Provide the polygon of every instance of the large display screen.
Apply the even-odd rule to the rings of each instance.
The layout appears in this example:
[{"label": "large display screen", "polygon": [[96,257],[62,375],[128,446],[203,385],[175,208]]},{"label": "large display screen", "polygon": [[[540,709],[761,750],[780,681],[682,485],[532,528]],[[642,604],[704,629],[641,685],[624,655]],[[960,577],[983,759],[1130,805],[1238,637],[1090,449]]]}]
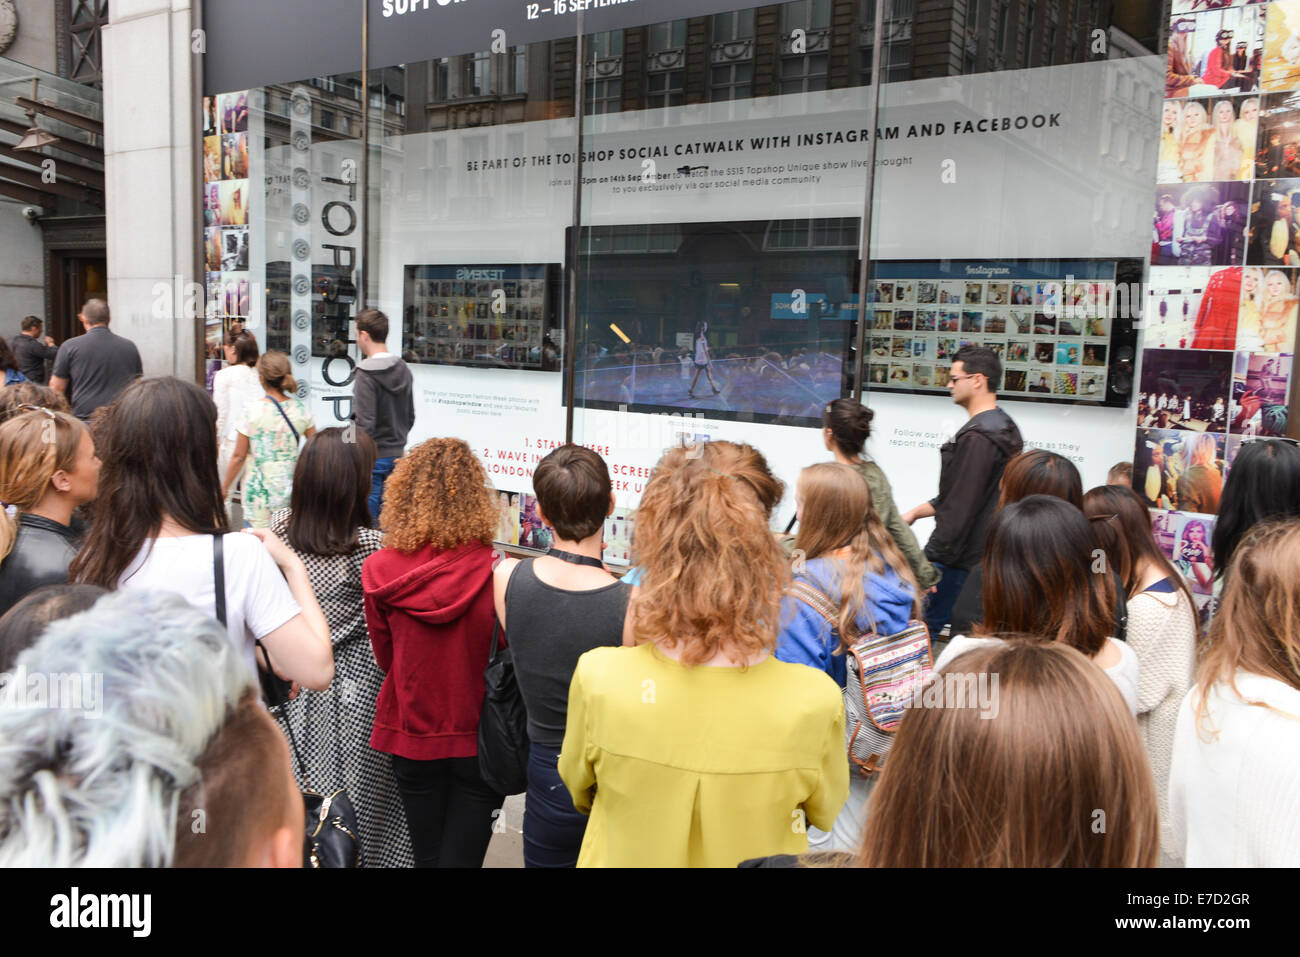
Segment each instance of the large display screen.
[{"label": "large display screen", "polygon": [[580,249],[579,347],[575,377],[577,404],[593,408],[702,413],[711,418],[795,425],[818,424],[823,406],[851,388],[853,331],[858,299],[851,291],[856,278],[859,219],[829,218],[591,227],[582,230]]},{"label": "large display screen", "polygon": [[516,265],[408,265],[405,269],[403,340],[403,357],[407,362],[551,371],[560,370],[560,323],[559,316],[558,267],[550,264]]},{"label": "large display screen", "polygon": [[1135,260],[1019,261],[1006,262],[974,261],[882,262],[875,264],[869,296],[869,389],[923,393],[946,393],[952,358],[963,345],[990,347],[1003,362],[1003,380],[996,384],[999,398],[1126,407],[1130,399],[1136,335],[1131,318],[1140,312],[1141,263]]}]

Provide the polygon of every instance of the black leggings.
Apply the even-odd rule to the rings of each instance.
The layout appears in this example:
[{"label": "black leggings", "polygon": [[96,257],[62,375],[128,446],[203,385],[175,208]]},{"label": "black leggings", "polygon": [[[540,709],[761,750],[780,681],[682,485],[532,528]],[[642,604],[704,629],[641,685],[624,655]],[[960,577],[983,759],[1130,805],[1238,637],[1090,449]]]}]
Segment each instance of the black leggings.
[{"label": "black leggings", "polygon": [[415,859],[415,867],[481,868],[492,834],[493,812],[502,806],[505,797],[494,792],[481,779],[477,757],[419,761],[392,755],[392,764],[405,812]]}]

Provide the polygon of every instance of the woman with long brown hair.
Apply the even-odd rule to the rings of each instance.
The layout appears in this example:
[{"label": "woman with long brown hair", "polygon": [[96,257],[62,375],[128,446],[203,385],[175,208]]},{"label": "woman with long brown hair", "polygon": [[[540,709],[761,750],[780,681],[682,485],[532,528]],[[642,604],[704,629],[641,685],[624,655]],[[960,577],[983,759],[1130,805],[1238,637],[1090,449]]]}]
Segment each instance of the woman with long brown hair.
[{"label": "woman with long brown hair", "polygon": [[[779,660],[807,665],[826,672],[843,689],[847,672],[845,651],[860,634],[896,635],[906,629],[910,620],[921,617],[919,590],[910,566],[875,512],[868,486],[852,466],[826,462],[802,470],[795,493],[799,530],[795,543],[794,587],[784,598],[776,654]],[[817,849],[847,849],[857,845],[863,813],[875,778],[853,774],[850,780],[850,797],[829,834],[813,827],[809,831],[809,845]],[[817,607],[837,609],[833,623]]]},{"label": "woman with long brown hair", "polygon": [[306,444],[296,464],[290,507],[272,514],[270,530],[301,559],[330,628],[336,678],[325,691],[304,691],[277,711],[277,720],[290,731],[304,766],[294,767],[301,787],[345,786],[359,819],[363,867],[411,867],[412,855],[400,798],[389,761],[369,747],[376,702],[384,679],[371,650],[363,607],[362,570],[364,561],[382,546],[382,536],[373,526],[367,500],[372,468],[377,452],[374,442],[361,430],[335,427],[321,431]]},{"label": "woman with long brown hair", "polygon": [[[1131,715],[1115,687],[1082,654],[1058,642],[1002,641],[958,656],[929,693],[941,697],[941,706],[912,708],[903,721],[875,795],[856,864],[874,867],[1153,867],[1158,859],[1157,804],[1153,779]],[[990,691],[988,708],[978,706],[981,685]]]},{"label": "woman with long brown hair", "polygon": [[1300,863],[1300,816],[1295,813],[1300,784],[1300,622],[1300,520],[1288,519],[1257,524],[1236,547],[1194,686],[1179,708],[1170,773],[1170,809],[1173,855],[1187,866],[1294,866]]},{"label": "woman with long brown hair", "polygon": [[[1189,585],[1159,548],[1152,531],[1150,514],[1131,487],[1107,485],[1092,489],[1084,496],[1084,511],[1111,568],[1120,575],[1127,601],[1127,641],[1139,661],[1137,720],[1156,780],[1162,830],[1168,830],[1168,778],[1178,708],[1193,679],[1198,628],[1196,609]],[[1161,847],[1169,849],[1167,833]]]},{"label": "woman with long brown hair", "polygon": [[0,615],[39,586],[67,582],[69,565],[76,554],[81,530],[73,514],[76,508],[96,498],[100,465],[88,428],[69,413],[28,406],[28,410],[0,425],[0,510],[0,546]]},{"label": "woman with long brown hair", "polygon": [[224,499],[248,462],[248,472],[243,484],[242,505],[246,520],[252,528],[267,528],[273,512],[289,504],[292,490],[292,478],[302,438],[310,439],[316,432],[310,412],[304,403],[290,394],[297,391],[298,386],[290,371],[289,357],[284,353],[272,350],[262,355],[256,366],[264,396],[246,403],[235,421],[237,440],[226,471],[221,491]]},{"label": "woman with long brown hair", "polygon": [[917,583],[907,562],[875,513],[868,489],[852,467],[835,463],[821,463],[802,470],[796,489],[796,510],[800,524],[795,546],[794,580],[821,592],[838,611],[834,628],[804,600],[789,592],[784,600],[776,656],[781,660],[810,665],[826,672],[843,688],[847,667],[842,653],[850,635],[873,633],[888,635],[901,631],[920,611]]},{"label": "woman with long brown hair", "polygon": [[491,545],[499,514],[482,465],[463,439],[429,439],[401,457],[386,484],[380,521],[385,546],[365,560],[362,571],[366,622],[375,659],[385,675],[378,697],[370,746],[391,756],[417,867],[481,867],[491,837],[493,815],[505,798],[486,785],[479,771],[477,734],[495,618],[492,571],[494,555]]},{"label": "woman with long brown hair", "polygon": [[329,630],[301,561],[265,529],[251,534],[231,533],[217,474],[216,407],[200,387],[169,376],[132,382],[111,406],[95,433],[103,463],[91,528],[69,570],[72,580],[111,589],[136,588],[178,592],[194,607],[218,618],[218,577],[224,585],[221,594],[227,631],[254,675],[257,668],[256,642],[261,641],[278,675],[317,691],[328,686],[334,674]]},{"label": "woman with long brown hair", "polygon": [[565,736],[558,767],[577,809],[590,815],[577,865],[582,866],[732,866],[759,853],[807,851],[806,824],[829,830],[847,795],[843,700],[831,678],[813,669],[775,658],[782,587],[790,581],[789,565],[769,528],[771,512],[784,490],[761,455],[750,446],[719,441],[666,453],[653,472],[638,510],[634,558],[645,574],[628,610],[636,647],[596,648],[580,657],[570,688]]},{"label": "woman with long brown hair", "polygon": [[1137,709],[1138,661],[1132,649],[1115,638],[1116,587],[1114,578],[1098,560],[1096,536],[1080,510],[1066,501],[1047,495],[1033,495],[999,510],[990,527],[984,562],[983,621],[972,636],[955,636],[934,665],[940,671],[959,654],[979,645],[998,642],[997,634],[1026,634],[1045,642],[1059,642],[1075,648],[1094,661],[1115,681],[1134,715]]}]

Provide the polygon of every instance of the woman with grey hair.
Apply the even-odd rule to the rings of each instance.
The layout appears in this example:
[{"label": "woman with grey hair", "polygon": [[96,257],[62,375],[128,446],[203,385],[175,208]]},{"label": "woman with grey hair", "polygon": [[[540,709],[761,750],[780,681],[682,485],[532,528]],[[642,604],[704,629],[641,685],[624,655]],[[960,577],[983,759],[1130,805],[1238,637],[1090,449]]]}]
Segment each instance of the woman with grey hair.
[{"label": "woman with grey hair", "polygon": [[[0,689],[0,867],[302,866],[304,807],[292,777],[286,741],[259,702],[252,676],[222,627],[174,594],[130,589],[104,597],[89,610],[50,625],[36,644],[17,657],[14,679]],[[36,695],[33,682],[48,685]]]}]

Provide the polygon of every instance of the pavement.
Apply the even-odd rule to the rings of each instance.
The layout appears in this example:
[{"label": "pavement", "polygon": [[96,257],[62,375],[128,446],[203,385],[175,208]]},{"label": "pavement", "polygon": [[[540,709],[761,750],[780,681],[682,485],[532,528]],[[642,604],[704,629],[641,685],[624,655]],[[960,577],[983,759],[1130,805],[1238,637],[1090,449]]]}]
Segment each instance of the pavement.
[{"label": "pavement", "polygon": [[519,794],[507,797],[497,821],[494,826],[494,833],[484,860],[484,868],[523,868],[523,853],[522,830],[525,794]]}]

